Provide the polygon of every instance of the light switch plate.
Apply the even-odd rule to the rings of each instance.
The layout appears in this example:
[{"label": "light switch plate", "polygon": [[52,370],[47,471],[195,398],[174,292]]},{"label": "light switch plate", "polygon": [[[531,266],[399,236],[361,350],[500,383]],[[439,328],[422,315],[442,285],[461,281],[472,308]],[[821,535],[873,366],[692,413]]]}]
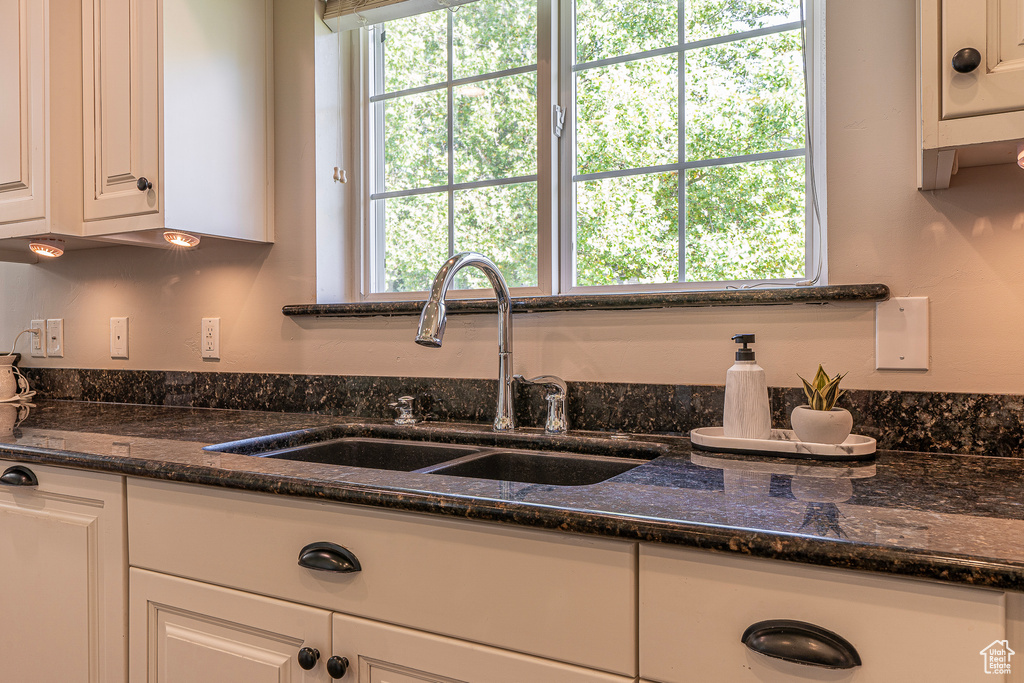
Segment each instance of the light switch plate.
[{"label": "light switch plate", "polygon": [[128,317],[112,317],[110,320],[110,352],[111,358],[126,359],[129,357],[128,346]]},{"label": "light switch plate", "polygon": [[46,357],[46,321],[42,319],[31,320],[30,329],[35,329],[39,331],[38,334],[34,333],[30,333],[30,355],[33,357]]},{"label": "light switch plate", "polygon": [[46,355],[49,357],[64,357],[64,342],[63,319],[48,319],[46,322]]},{"label": "light switch plate", "polygon": [[896,297],[876,304],[876,370],[929,370],[929,305],[927,297]]}]

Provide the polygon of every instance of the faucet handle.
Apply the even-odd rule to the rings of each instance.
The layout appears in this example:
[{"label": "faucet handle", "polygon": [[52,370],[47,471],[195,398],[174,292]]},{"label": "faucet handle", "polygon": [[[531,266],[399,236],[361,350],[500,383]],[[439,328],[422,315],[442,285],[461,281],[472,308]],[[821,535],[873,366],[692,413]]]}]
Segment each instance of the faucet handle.
[{"label": "faucet handle", "polygon": [[545,396],[548,404],[547,417],[544,430],[548,434],[565,434],[568,430],[568,422],[566,414],[567,383],[557,376],[549,375],[544,375],[528,379],[516,374],[513,378],[525,384],[541,385],[553,390]]},{"label": "faucet handle", "polygon": [[567,393],[567,386],[566,382],[557,376],[549,375],[543,375],[528,379],[521,375],[516,374],[514,379],[525,384],[542,385],[553,389],[564,398]]},{"label": "faucet handle", "polygon": [[394,425],[413,425],[420,421],[414,416],[415,400],[415,396],[408,395],[399,397],[396,402],[389,402],[389,406],[397,409],[398,414],[394,421]]}]

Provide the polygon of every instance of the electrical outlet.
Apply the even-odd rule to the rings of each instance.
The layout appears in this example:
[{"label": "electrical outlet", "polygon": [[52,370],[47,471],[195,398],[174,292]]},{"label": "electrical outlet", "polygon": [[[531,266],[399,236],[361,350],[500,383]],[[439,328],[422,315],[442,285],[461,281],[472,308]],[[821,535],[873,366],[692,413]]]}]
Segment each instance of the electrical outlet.
[{"label": "electrical outlet", "polygon": [[129,357],[128,350],[128,317],[112,317],[110,320],[110,352],[111,358],[127,359]]},{"label": "electrical outlet", "polygon": [[50,357],[64,357],[64,342],[63,319],[48,319],[46,322],[46,355]]},{"label": "electrical outlet", "polygon": [[203,318],[201,325],[201,354],[202,358],[207,359],[220,360],[219,339],[219,334],[220,318]]},{"label": "electrical outlet", "polygon": [[46,357],[46,321],[41,319],[31,320],[30,329],[34,329],[38,331],[37,333],[30,333],[30,355],[33,357]]}]

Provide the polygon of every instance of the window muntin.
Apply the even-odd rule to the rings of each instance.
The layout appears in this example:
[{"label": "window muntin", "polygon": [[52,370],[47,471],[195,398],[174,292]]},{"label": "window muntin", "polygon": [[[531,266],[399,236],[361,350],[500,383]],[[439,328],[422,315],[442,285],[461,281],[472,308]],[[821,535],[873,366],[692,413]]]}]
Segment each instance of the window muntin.
[{"label": "window muntin", "polygon": [[[564,61],[563,82],[569,82],[576,101],[568,97],[572,123],[561,142],[561,154],[571,156],[563,186],[561,278],[560,292],[687,288],[736,280],[794,281],[803,278],[811,256],[806,237],[803,69],[801,58],[799,0],[577,0],[574,25],[562,31],[577,55]],[[383,130],[380,103],[431,93],[444,105],[442,135],[436,122],[418,144],[396,134],[390,147],[422,162],[381,174],[391,156],[384,141],[379,144],[377,181],[372,186],[371,214],[377,218],[369,243],[378,253],[371,292],[422,292],[446,255],[467,249],[482,251],[498,263],[512,286],[537,288],[537,262],[549,246],[538,240],[537,120],[547,135],[548,112],[538,112],[536,58],[537,22],[532,1],[528,13],[516,10],[517,0],[480,0],[453,13],[442,11],[410,18],[426,56],[420,62],[424,73],[446,72],[439,81],[411,72],[395,21],[385,25],[387,40],[377,55],[371,118]],[[488,13],[508,26],[513,39],[497,39],[485,26]],[[466,270],[457,287],[487,287],[486,280]],[[415,118],[420,125],[438,110],[421,105]],[[427,15],[445,28],[424,37]],[[394,108],[417,111],[411,103],[395,103]],[[467,13],[491,5],[489,12]]]}]

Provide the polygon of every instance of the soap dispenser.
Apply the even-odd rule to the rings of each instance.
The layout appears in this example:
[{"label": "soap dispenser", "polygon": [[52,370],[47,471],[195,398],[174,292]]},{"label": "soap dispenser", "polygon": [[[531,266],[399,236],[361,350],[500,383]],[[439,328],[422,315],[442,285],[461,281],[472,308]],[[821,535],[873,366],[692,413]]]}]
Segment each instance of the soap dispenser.
[{"label": "soap dispenser", "polygon": [[735,364],[727,371],[723,423],[724,429],[723,434],[727,437],[754,439],[769,439],[771,435],[771,420],[765,371],[756,363],[754,351],[747,346],[755,342],[755,334],[737,334],[731,338],[743,347],[735,353]]}]

